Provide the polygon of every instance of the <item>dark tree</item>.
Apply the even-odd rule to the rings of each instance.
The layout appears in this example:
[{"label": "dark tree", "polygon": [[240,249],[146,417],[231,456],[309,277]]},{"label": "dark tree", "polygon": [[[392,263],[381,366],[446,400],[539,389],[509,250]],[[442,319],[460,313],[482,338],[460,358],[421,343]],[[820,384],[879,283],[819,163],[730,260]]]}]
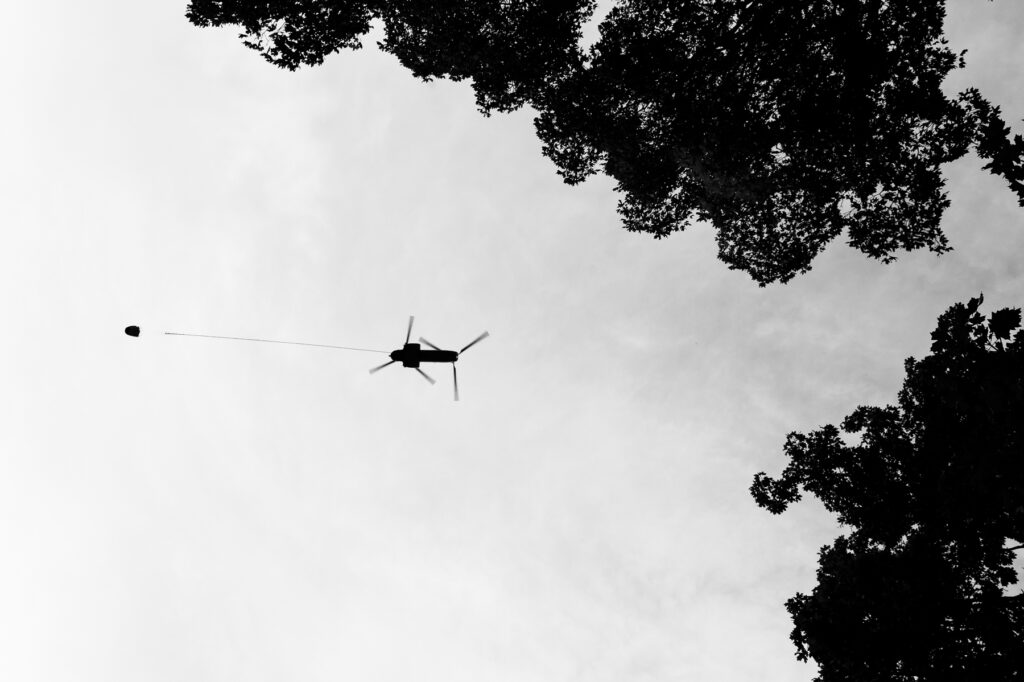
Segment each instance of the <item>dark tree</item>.
[{"label": "dark tree", "polygon": [[240,25],[244,44],[260,52],[268,62],[293,70],[302,65],[319,65],[326,56],[343,48],[358,49],[374,18],[384,21],[385,37],[378,47],[394,56],[418,78],[472,79],[481,111],[510,111],[537,99],[558,80],[582,66],[584,56],[579,47],[582,25],[592,12],[596,0],[401,0],[191,0],[186,15],[197,26]]},{"label": "dark tree", "polygon": [[1024,680],[1024,595],[1006,595],[1006,589],[1019,581],[1011,563],[1024,542],[1024,344],[1020,309],[1004,309],[982,318],[979,298],[952,307],[940,317],[929,357],[905,362],[907,375],[896,406],[857,408],[841,425],[847,439],[831,424],[809,434],[790,434],[784,448],[790,462],[778,479],[758,473],[750,490],[760,506],[779,514],[806,492],[816,495],[850,532],[820,552],[817,585],[810,595],[798,594],[786,603],[795,626],[791,636],[799,659],[818,662],[821,682],[879,680]]},{"label": "dark tree", "polygon": [[187,15],[198,26],[238,24],[246,44],[286,69],[319,62],[342,47],[358,47],[373,18],[382,19],[387,38],[379,45],[421,78],[472,79],[481,111],[508,111],[528,103],[538,111],[537,129],[545,150],[567,182],[575,184],[601,169],[615,179],[623,196],[619,210],[628,229],[663,237],[698,220],[710,221],[718,231],[720,256],[730,267],[746,271],[761,284],[787,280],[808,269],[813,258],[843,231],[854,248],[889,262],[902,250],[925,248],[941,253],[949,249],[939,223],[947,202],[940,166],[973,150],[988,161],[987,168],[1006,179],[1024,204],[1024,139],[1012,136],[999,111],[972,89],[949,100],[939,88],[949,72],[962,65],[962,57],[948,50],[942,37],[943,0],[781,0],[621,0],[601,25],[601,37],[586,55],[579,47],[581,26],[593,10],[594,0],[403,0],[192,0]]}]

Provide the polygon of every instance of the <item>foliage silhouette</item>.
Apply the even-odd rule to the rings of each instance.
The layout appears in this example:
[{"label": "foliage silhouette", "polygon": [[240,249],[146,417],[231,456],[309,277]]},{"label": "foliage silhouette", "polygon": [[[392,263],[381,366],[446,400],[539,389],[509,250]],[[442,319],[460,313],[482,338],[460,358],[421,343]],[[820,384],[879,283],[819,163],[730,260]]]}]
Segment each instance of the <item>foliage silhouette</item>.
[{"label": "foliage silhouette", "polygon": [[860,438],[851,446],[831,424],[809,434],[790,433],[784,446],[789,462],[778,479],[759,472],[750,490],[758,505],[779,514],[806,492],[813,494],[851,530],[819,553],[818,583],[810,595],[798,594],[786,603],[795,626],[791,636],[800,660],[814,659],[820,666],[819,680],[1018,680],[1024,678],[1024,595],[1006,596],[1003,589],[1018,583],[1012,562],[1024,539],[1024,339],[1019,308],[993,312],[987,323],[978,311],[982,297],[952,307],[939,318],[929,357],[906,360],[906,378],[896,406],[858,408],[842,422],[842,431]]},{"label": "foliage silhouette", "polygon": [[703,219],[716,227],[720,258],[731,267],[748,272],[758,283],[783,282],[810,269],[813,258],[844,230],[851,246],[888,263],[901,251],[927,248],[939,254],[950,249],[939,222],[948,203],[940,167],[972,150],[987,161],[985,168],[1005,179],[1024,206],[1024,138],[1012,136],[998,109],[971,88],[951,100],[940,90],[941,82],[964,60],[947,48],[941,32],[946,9],[943,0],[812,0],[808,2],[757,2],[753,0],[620,0],[600,26],[601,36],[585,55],[580,46],[581,26],[594,10],[594,0],[459,0],[441,3],[418,0],[192,0],[186,16],[199,26],[240,25],[244,41],[271,62],[288,69],[319,62],[341,48],[358,48],[373,19],[382,20],[386,36],[379,46],[421,78],[471,79],[481,111],[510,111],[528,103],[537,110],[536,127],[547,155],[572,185],[603,169],[623,195],[618,208],[627,229],[662,237]]},{"label": "foliage silhouette", "polygon": [[436,78],[471,79],[481,111],[511,111],[539,99],[553,81],[582,66],[583,54],[579,47],[582,25],[592,12],[596,0],[453,0],[446,2],[416,0],[191,0],[185,16],[197,26],[240,25],[245,45],[260,52],[269,63],[292,70],[302,65],[320,65],[326,56],[343,48],[358,49],[374,18],[384,21],[385,37],[378,47],[394,56],[417,77],[427,80]]}]

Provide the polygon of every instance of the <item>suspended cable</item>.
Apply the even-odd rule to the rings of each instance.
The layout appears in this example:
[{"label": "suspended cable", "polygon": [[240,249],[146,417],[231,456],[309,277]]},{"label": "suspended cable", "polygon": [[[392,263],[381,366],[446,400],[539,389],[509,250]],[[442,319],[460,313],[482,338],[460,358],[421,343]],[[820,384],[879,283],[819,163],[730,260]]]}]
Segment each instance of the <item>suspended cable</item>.
[{"label": "suspended cable", "polygon": [[387,353],[389,352],[381,350],[347,347],[323,344],[291,341],[275,340],[241,337],[224,336],[171,332],[165,331],[164,334],[169,335],[190,337],[257,342],[318,347],[364,352]]}]

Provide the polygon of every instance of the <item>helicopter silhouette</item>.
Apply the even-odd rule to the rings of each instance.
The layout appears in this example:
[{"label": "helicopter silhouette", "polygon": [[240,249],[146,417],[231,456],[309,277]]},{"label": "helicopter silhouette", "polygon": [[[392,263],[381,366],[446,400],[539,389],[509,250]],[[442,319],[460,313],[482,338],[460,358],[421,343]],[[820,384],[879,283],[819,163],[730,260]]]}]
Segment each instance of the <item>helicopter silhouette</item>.
[{"label": "helicopter silhouette", "polygon": [[[456,363],[462,353],[489,336],[489,332],[485,331],[468,344],[458,351],[444,350],[438,347],[421,336],[418,343],[410,343],[411,333],[415,316],[410,316],[408,326],[406,338],[402,348],[392,351],[389,356],[392,360],[369,370],[371,375],[392,364],[399,362],[405,367],[414,369],[432,384],[437,382],[420,368],[420,363],[452,363],[454,391],[454,400],[459,401],[459,396]],[[421,344],[428,346],[434,350],[426,350],[421,348]]]}]

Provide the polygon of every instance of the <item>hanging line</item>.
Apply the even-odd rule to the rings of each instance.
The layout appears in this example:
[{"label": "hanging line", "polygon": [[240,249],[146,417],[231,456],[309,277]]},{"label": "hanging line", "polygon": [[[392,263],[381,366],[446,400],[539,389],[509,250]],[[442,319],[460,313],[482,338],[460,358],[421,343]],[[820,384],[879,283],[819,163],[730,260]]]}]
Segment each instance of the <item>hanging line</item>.
[{"label": "hanging line", "polygon": [[165,335],[232,340],[270,343],[318,347],[366,352],[382,353],[386,354],[389,352],[381,350],[347,347],[323,344],[253,338],[209,335],[205,334],[196,334],[172,332],[164,331]]}]

